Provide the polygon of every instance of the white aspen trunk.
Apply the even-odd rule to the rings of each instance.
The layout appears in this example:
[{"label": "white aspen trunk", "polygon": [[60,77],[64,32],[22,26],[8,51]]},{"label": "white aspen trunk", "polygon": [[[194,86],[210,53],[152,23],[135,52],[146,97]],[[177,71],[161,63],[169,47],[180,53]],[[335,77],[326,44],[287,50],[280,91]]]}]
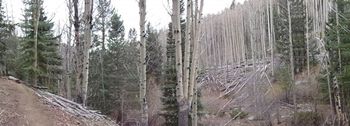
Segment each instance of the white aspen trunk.
[{"label": "white aspen trunk", "polygon": [[271,30],[270,32],[271,36],[270,34],[271,40],[270,46],[271,52],[271,64],[272,74],[273,78],[275,76],[275,72],[274,67],[275,67],[274,56],[274,44],[275,40],[274,29],[274,19],[273,14],[274,16],[273,11],[273,4],[271,0],[269,0],[270,4],[270,13],[269,11],[270,15],[269,13],[270,17],[270,28],[271,26],[270,30]]},{"label": "white aspen trunk", "polygon": [[176,56],[176,62],[177,80],[176,93],[177,97],[177,101],[179,106],[178,119],[178,125],[181,126],[187,126],[188,124],[188,115],[189,107],[187,103],[189,102],[184,99],[183,88],[184,90],[183,83],[183,71],[182,58],[181,39],[181,35],[180,16],[180,1],[178,0],[172,0],[172,18],[173,30],[172,32],[175,40]]},{"label": "white aspen trunk", "polygon": [[[194,32],[194,36],[193,49],[191,70],[190,77],[189,94],[189,102],[191,105],[193,97],[196,86],[196,81],[198,66],[198,55],[199,51],[198,47],[201,37],[200,27],[201,25],[201,19],[203,7],[203,4],[204,0],[201,0],[200,6],[197,5],[199,4],[198,1],[198,0],[196,0],[196,12],[195,12],[197,16],[195,18],[197,22],[195,22],[195,24],[193,28],[195,28]],[[199,9],[197,8],[199,7]]]},{"label": "white aspen trunk", "polygon": [[[267,26],[268,31],[267,36],[268,34],[268,41],[270,48],[270,52],[272,52],[272,38],[271,34],[272,36],[271,32],[272,30],[270,17],[273,15],[270,15],[270,11],[271,7],[270,9],[269,7],[271,0],[270,0],[266,2],[266,13],[268,28]],[[265,59],[267,57],[266,55]],[[266,64],[268,64],[267,61]],[[270,68],[273,69],[273,68],[274,67]],[[272,57],[271,58],[272,60]]]},{"label": "white aspen trunk", "polygon": [[[201,39],[201,33],[200,29],[201,25],[201,20],[203,8],[204,0],[201,0],[199,10],[198,9],[198,0],[196,0],[196,17],[195,17],[197,22],[195,22],[196,25],[192,28],[195,28],[194,37],[195,40],[193,44],[193,53],[190,77],[190,85],[189,90],[192,90],[192,92],[190,92],[189,104],[192,104],[192,126],[197,126],[198,122],[197,111],[197,94],[198,89],[197,82],[196,77],[197,79],[198,61],[198,56],[199,51],[198,46]],[[192,102],[192,97],[194,97],[193,100]]]},{"label": "white aspen trunk", "polygon": [[175,40],[176,50],[176,60],[177,78],[177,84],[178,82],[177,89],[177,98],[179,99],[183,99],[183,90],[182,73],[182,63],[181,40],[181,36],[180,19],[180,7],[179,0],[172,0],[173,2],[173,12],[172,17],[173,23],[173,35]]},{"label": "white aspen trunk", "polygon": [[[332,100],[333,102],[332,93],[331,86],[330,77],[330,73],[328,67],[327,69],[326,67],[327,77],[327,82],[329,97],[330,107],[332,111],[332,114],[334,114],[335,110],[334,106]],[[328,62],[327,64],[327,67],[329,66]]]},{"label": "white aspen trunk", "polygon": [[83,105],[86,106],[87,104],[88,83],[89,71],[89,50],[91,45],[91,41],[92,17],[92,8],[93,0],[85,0],[84,21],[84,40],[85,40],[83,48],[83,70],[82,87]]},{"label": "white aspen trunk", "polygon": [[339,47],[340,46],[340,42],[339,27],[339,18],[338,5],[337,0],[336,0],[335,4],[336,16],[336,24],[337,28],[336,29],[337,37],[338,51],[338,55],[339,69],[340,67],[339,71],[340,69],[339,73],[341,71],[342,67],[342,65],[341,60],[342,62],[341,57],[341,51]]},{"label": "white aspen trunk", "polygon": [[187,100],[189,93],[188,94],[189,89],[189,84],[190,78],[189,74],[190,70],[190,58],[191,52],[190,48],[191,44],[191,39],[193,36],[191,32],[192,24],[192,0],[187,0],[187,9],[186,26],[186,38],[185,43],[184,66],[183,71],[184,69],[183,86],[184,98],[186,98]]},{"label": "white aspen trunk", "polygon": [[[295,77],[294,72],[294,59],[293,48],[292,31],[291,14],[291,4],[289,0],[287,0],[288,11],[288,15],[289,31],[289,49],[290,61],[291,77],[293,89],[293,99],[294,109],[294,113],[298,112],[297,111],[296,96],[296,86],[294,81]],[[296,117],[293,117],[294,123],[296,123]]]},{"label": "white aspen trunk", "polygon": [[198,103],[197,105],[198,97],[198,93],[197,95],[198,91],[198,87],[196,87],[192,90],[194,90],[193,102],[192,103],[192,115],[191,117],[192,121],[191,119],[192,126],[197,126],[198,124],[198,116],[197,118],[198,112]]},{"label": "white aspen trunk", "polygon": [[38,28],[40,16],[40,4],[41,0],[35,0],[35,7],[33,12],[34,28],[34,65],[33,63],[34,67],[34,79],[33,77],[34,81],[34,86],[38,86],[38,71],[37,73],[38,67]]},{"label": "white aspen trunk", "polygon": [[[261,33],[260,32],[261,36],[261,47],[262,47],[261,49],[262,53],[261,51],[262,55],[261,53],[262,57],[262,61],[263,63],[261,64],[265,65],[266,62],[267,64],[266,56],[267,58],[266,45],[266,33],[265,29],[266,31],[265,24],[266,22],[265,21],[266,17],[265,19],[266,14],[268,11],[265,12],[263,8],[261,8],[261,13],[262,11],[260,23]],[[270,42],[270,39],[269,40]]]},{"label": "white aspen trunk", "polygon": [[140,70],[140,94],[141,112],[142,112],[141,119],[141,125],[144,126],[148,126],[148,109],[146,91],[147,93],[147,87],[146,68],[146,64],[147,66],[146,59],[146,33],[145,29],[146,17],[146,0],[139,0],[140,26],[140,62],[139,66]]},{"label": "white aspen trunk", "polygon": [[305,27],[306,31],[305,35],[306,37],[305,36],[306,40],[307,52],[306,56],[307,54],[307,77],[309,80],[310,76],[310,56],[309,41],[309,18],[308,14],[309,16],[308,12],[309,14],[308,9],[308,1],[305,1],[305,10],[306,8],[305,12],[306,16],[305,17],[306,22]]}]

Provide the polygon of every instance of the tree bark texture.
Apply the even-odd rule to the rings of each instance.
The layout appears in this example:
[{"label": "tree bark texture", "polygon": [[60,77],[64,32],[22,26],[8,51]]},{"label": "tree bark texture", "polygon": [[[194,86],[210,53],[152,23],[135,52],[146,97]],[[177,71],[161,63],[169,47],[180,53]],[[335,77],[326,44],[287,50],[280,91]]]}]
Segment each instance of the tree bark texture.
[{"label": "tree bark texture", "polygon": [[146,33],[145,29],[146,17],[146,0],[139,0],[140,26],[140,49],[140,62],[139,66],[140,70],[139,69],[140,75],[140,94],[141,112],[141,125],[144,126],[148,126],[148,109],[146,92],[147,87],[146,72],[146,64],[147,66],[146,59]]}]

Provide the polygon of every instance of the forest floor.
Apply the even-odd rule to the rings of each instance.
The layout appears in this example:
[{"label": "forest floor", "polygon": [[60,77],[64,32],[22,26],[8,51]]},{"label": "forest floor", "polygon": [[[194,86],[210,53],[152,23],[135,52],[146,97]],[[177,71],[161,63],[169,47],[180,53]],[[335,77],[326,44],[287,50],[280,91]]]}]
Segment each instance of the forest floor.
[{"label": "forest floor", "polygon": [[56,108],[47,105],[36,95],[34,90],[22,84],[19,84],[13,81],[2,78],[0,78],[0,125],[11,126],[69,126],[77,126],[83,124],[79,119],[72,116]]}]

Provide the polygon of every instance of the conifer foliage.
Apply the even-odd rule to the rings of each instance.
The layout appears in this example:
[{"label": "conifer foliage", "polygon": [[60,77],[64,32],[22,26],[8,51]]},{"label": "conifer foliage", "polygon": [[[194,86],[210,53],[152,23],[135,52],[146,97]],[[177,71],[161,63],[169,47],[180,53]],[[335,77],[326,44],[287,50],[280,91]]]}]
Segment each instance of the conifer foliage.
[{"label": "conifer foliage", "polygon": [[[25,7],[24,20],[20,27],[24,30],[24,35],[21,41],[20,45],[21,55],[20,59],[21,63],[21,67],[24,72],[22,75],[25,79],[33,83],[36,75],[37,77],[39,86],[46,86],[51,88],[49,89],[54,89],[56,87],[58,76],[61,72],[60,66],[61,64],[61,58],[58,53],[59,42],[58,39],[61,36],[55,36],[53,32],[53,28],[54,24],[46,15],[43,8],[43,1],[39,0],[36,3],[35,0],[28,0],[24,1]],[[34,10],[39,10],[38,24],[37,39],[37,44],[35,44],[35,30],[34,26],[36,22],[35,16],[33,16],[36,11]],[[35,62],[37,62],[37,66],[34,66]],[[37,54],[37,56],[34,55]]]},{"label": "conifer foliage", "polygon": [[[291,15],[292,35],[293,48],[294,62],[295,66],[294,71],[298,73],[302,72],[306,67],[306,61],[307,53],[306,52],[307,46],[305,42],[306,38],[305,33],[306,33],[305,20],[305,9],[304,0],[289,0],[291,4],[290,7],[291,11]],[[276,33],[276,46],[279,56],[279,57],[284,64],[289,64],[290,62],[289,57],[289,51],[288,42],[289,44],[288,37],[289,39],[288,32],[288,17],[287,4],[287,0],[279,0],[279,11],[277,12],[277,16],[275,16],[277,25],[276,23],[275,29]]]},{"label": "conifer foliage", "polygon": [[[331,89],[332,102],[336,104],[333,106],[337,108],[336,114],[342,114],[337,110],[343,111],[349,114],[350,93],[350,57],[350,40],[348,36],[350,32],[349,33],[350,20],[349,22],[350,15],[349,9],[350,2],[346,0],[338,0],[333,4],[336,5],[333,10],[330,14],[330,19],[327,25],[328,25],[326,32],[326,48],[329,54],[329,74]],[[337,96],[337,92],[341,92],[343,96]],[[328,91],[326,94],[328,95]],[[340,105],[339,103],[340,100]]]},{"label": "conifer foliage", "polygon": [[10,74],[9,72],[14,70],[9,70],[9,67],[13,68],[15,53],[17,48],[14,48],[17,43],[17,41],[13,41],[15,37],[14,36],[14,25],[10,23],[10,21],[5,18],[8,18],[4,15],[6,14],[4,11],[4,5],[2,0],[0,0],[0,75]]}]

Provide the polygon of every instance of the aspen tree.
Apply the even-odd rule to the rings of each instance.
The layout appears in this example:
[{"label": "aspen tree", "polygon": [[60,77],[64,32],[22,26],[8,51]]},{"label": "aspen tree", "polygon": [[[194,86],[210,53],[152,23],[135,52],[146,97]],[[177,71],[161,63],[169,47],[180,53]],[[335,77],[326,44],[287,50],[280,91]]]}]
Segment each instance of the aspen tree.
[{"label": "aspen tree", "polygon": [[270,31],[271,29],[270,34],[271,34],[270,36],[271,38],[269,39],[272,39],[270,44],[271,54],[271,64],[272,74],[273,78],[275,74],[274,66],[275,68],[274,55],[274,51],[275,49],[274,44],[275,40],[274,29],[275,28],[274,25],[273,9],[273,5],[272,0],[269,0],[270,10],[269,8],[270,12],[269,10],[270,20],[269,19],[270,23],[270,28],[271,26]]},{"label": "aspen tree", "polygon": [[[198,56],[199,51],[198,47],[201,37],[201,30],[200,32],[201,20],[202,12],[203,10],[204,0],[200,0],[200,3],[198,3],[198,0],[195,1],[196,6],[195,15],[196,15],[195,20],[196,21],[194,26],[195,30],[194,33],[194,37],[195,41],[193,43],[193,52],[191,69],[190,78],[190,85],[189,90],[192,91],[189,95],[190,96],[189,100],[189,104],[193,103],[192,104],[192,126],[197,126],[198,117],[197,116],[197,100],[198,94],[197,96],[198,90],[197,82],[196,80],[197,76],[198,64]],[[198,8],[199,6],[199,10]],[[192,99],[193,97],[193,101]]]},{"label": "aspen tree", "polygon": [[184,69],[183,85],[184,83],[183,89],[185,99],[186,98],[188,98],[189,83],[190,79],[189,73],[190,71],[190,58],[191,52],[190,48],[191,43],[191,39],[193,36],[191,32],[192,30],[192,8],[193,10],[192,4],[192,0],[187,0],[187,6],[186,23],[186,30],[185,43],[184,66],[183,71]]},{"label": "aspen tree", "polygon": [[309,21],[308,2],[309,1],[305,0],[305,14],[306,14],[305,18],[306,22],[305,26],[306,32],[305,31],[306,41],[307,51],[306,56],[307,54],[307,75],[309,79],[310,77],[310,56],[309,41]]},{"label": "aspen tree", "polygon": [[[296,87],[294,81],[295,77],[294,72],[294,59],[293,48],[292,31],[291,14],[291,5],[290,0],[287,0],[288,16],[288,20],[289,28],[288,26],[289,32],[289,47],[290,63],[291,76],[292,80],[291,78],[293,89],[293,99],[294,109],[294,113],[298,112],[297,111],[296,96]],[[292,117],[294,118],[294,123],[296,123],[296,117]]]},{"label": "aspen tree", "polygon": [[183,72],[182,57],[181,40],[181,36],[180,17],[180,1],[178,0],[172,0],[172,25],[173,31],[172,31],[175,41],[176,64],[177,80],[176,92],[178,105],[179,105],[178,120],[178,125],[181,126],[187,126],[188,124],[188,115],[189,107],[187,103],[189,103],[184,99],[183,88]]},{"label": "aspen tree", "polygon": [[85,0],[84,21],[84,35],[83,54],[83,68],[82,87],[83,105],[86,106],[87,104],[87,98],[88,84],[89,66],[89,51],[91,44],[91,37],[92,31],[91,33],[92,27],[92,14],[93,4],[93,0]]},{"label": "aspen tree", "polygon": [[[336,1],[335,5],[336,17],[336,27],[337,41],[338,46],[340,46],[340,42],[339,27],[340,27],[339,24],[339,17],[338,8],[338,4]],[[338,48],[338,59],[340,71],[342,69],[341,56],[341,51],[339,47]],[[339,0],[335,0],[337,1]]]},{"label": "aspen tree", "polygon": [[140,62],[139,66],[140,70],[139,69],[140,75],[140,93],[141,111],[142,112],[141,119],[141,125],[144,126],[148,126],[148,109],[146,93],[147,91],[146,69],[146,64],[147,66],[146,59],[146,40],[145,42],[146,36],[145,26],[146,20],[146,0],[139,0],[139,5],[140,23],[140,44],[139,42],[140,50]]}]

